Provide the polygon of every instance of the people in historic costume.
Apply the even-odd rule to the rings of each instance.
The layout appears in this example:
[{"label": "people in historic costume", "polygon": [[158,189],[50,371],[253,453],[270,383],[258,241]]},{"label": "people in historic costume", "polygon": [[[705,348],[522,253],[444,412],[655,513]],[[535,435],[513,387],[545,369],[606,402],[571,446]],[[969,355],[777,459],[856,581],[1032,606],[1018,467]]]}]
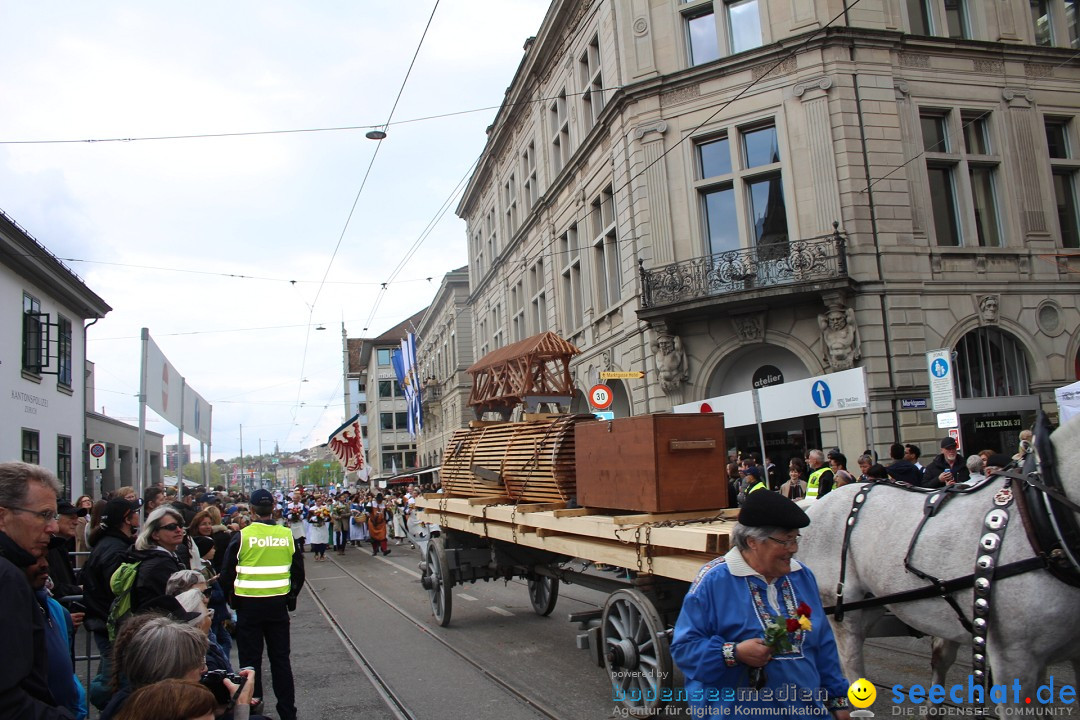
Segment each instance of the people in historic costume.
[{"label": "people in historic costume", "polygon": [[400,545],[407,538],[406,525],[406,520],[407,516],[406,512],[407,506],[405,499],[401,495],[396,495],[393,502],[394,508],[392,527],[393,535],[395,539],[395,544]]},{"label": "people in historic costume", "polygon": [[351,520],[350,506],[351,502],[351,495],[346,491],[342,491],[331,505],[331,518],[334,548],[337,554],[344,555],[346,545],[349,539]]},{"label": "people in historic costume", "polygon": [[764,717],[801,717],[832,712],[842,720],[848,719],[847,681],[842,673],[834,637],[819,598],[817,582],[810,569],[793,559],[798,546],[799,530],[811,521],[795,503],[775,492],[756,492],[749,495],[732,532],[732,550],[702,567],[684,600],[671,645],[671,656],[684,674],[691,714],[725,716],[752,714]]},{"label": "people in historic costume", "polygon": [[308,523],[308,537],[316,562],[325,562],[325,553],[330,540],[331,511],[321,497],[316,500],[316,504],[309,509],[307,517]]},{"label": "people in historic costume", "polygon": [[368,527],[373,556],[377,555],[381,549],[384,555],[389,555],[390,551],[387,541],[387,526],[389,518],[382,494],[380,492],[368,506]]},{"label": "people in historic costume", "polygon": [[292,501],[286,505],[284,518],[293,535],[295,546],[299,552],[303,553],[306,540],[307,529],[306,526],[306,508],[302,501],[302,497],[300,493],[294,493]]},{"label": "people in historic costume", "polygon": [[366,508],[359,493],[350,507],[350,527],[349,538],[353,545],[357,547],[362,543],[366,544],[370,539],[367,524],[367,515]]}]

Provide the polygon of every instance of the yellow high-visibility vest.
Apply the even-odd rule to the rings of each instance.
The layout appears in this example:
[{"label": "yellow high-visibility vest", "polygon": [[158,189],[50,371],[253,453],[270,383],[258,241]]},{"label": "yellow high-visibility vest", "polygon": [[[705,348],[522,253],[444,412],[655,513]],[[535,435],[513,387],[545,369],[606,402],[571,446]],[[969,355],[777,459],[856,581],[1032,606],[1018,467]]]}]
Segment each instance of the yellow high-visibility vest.
[{"label": "yellow high-visibility vest", "polygon": [[294,550],[294,543],[291,530],[287,527],[256,522],[246,527],[241,532],[234,588],[235,595],[242,597],[269,597],[287,595],[291,588],[290,572]]},{"label": "yellow high-visibility vest", "polygon": [[808,479],[806,497],[809,498],[817,498],[819,494],[819,488],[821,476],[826,472],[830,471],[829,466],[823,466],[811,474]]}]

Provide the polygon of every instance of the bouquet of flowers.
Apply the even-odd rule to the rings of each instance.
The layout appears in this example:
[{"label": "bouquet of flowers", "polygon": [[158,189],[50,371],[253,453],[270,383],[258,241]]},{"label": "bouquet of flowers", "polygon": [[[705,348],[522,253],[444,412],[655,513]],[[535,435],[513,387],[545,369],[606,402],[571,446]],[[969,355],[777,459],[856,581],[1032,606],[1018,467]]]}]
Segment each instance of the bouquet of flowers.
[{"label": "bouquet of flowers", "polygon": [[287,509],[286,520],[289,525],[301,522],[303,519],[303,512],[301,506],[292,506]]},{"label": "bouquet of flowers", "polygon": [[[812,623],[810,617],[811,609],[807,603],[802,602],[796,607],[795,614],[788,617],[778,616],[773,616],[770,622],[765,626],[764,640],[774,656],[793,651],[792,635],[796,633],[808,632],[812,630]],[[764,667],[759,668],[750,668],[750,678],[751,686],[756,690],[760,690],[767,683],[767,676]]]},{"label": "bouquet of flowers", "polygon": [[316,526],[320,526],[330,520],[331,516],[331,511],[329,507],[323,506],[315,506],[309,510],[308,518],[310,523]]},{"label": "bouquet of flowers", "polygon": [[334,502],[331,507],[331,517],[335,520],[342,519],[348,516],[348,506],[339,502]]}]

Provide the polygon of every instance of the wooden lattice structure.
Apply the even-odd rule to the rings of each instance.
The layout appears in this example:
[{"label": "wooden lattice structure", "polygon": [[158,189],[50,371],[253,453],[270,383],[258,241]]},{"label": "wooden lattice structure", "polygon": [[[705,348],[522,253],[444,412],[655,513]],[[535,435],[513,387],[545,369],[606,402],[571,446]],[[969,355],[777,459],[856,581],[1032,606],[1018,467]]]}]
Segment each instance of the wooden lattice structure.
[{"label": "wooden lattice structure", "polygon": [[484,412],[498,412],[506,418],[518,404],[532,401],[569,403],[573,393],[573,383],[569,369],[569,359],[580,352],[575,346],[551,332],[545,332],[506,346],[489,353],[467,370],[472,377],[472,388],[468,403],[480,418]]}]

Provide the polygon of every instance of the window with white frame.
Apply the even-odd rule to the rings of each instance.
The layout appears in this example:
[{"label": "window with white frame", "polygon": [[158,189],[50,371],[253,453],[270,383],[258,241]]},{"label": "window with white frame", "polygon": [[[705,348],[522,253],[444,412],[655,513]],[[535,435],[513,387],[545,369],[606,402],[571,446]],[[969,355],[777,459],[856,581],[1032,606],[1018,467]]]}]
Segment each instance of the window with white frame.
[{"label": "window with white frame", "polygon": [[683,0],[684,7],[680,9],[685,29],[690,65],[698,65],[761,46],[764,42],[761,18],[763,0]]},{"label": "window with white frame", "polygon": [[559,256],[563,264],[561,274],[561,296],[563,332],[566,336],[571,335],[584,324],[584,302],[581,277],[581,264],[577,225],[573,223],[559,239],[558,244]]},{"label": "window with white frame", "polygon": [[604,106],[604,95],[599,42],[598,35],[594,35],[586,49],[579,58],[579,79],[582,92],[583,120],[586,132],[596,124]]},{"label": "window with white frame", "polygon": [[512,314],[511,323],[512,341],[515,342],[522,340],[527,336],[525,313],[525,294],[523,282],[519,280],[511,289],[510,298],[510,310]]},{"label": "window with white frame", "polygon": [[909,33],[917,35],[947,37],[955,39],[972,39],[969,0],[905,0],[905,4]]},{"label": "window with white frame", "polygon": [[506,182],[503,187],[503,196],[505,212],[506,228],[506,237],[511,239],[518,226],[517,187],[515,172],[511,172]]},{"label": "window with white frame", "polygon": [[992,114],[988,110],[924,110],[919,114],[931,199],[934,237],[937,245],[945,247],[969,246],[1000,247],[1004,245],[998,198],[999,169],[1002,161],[993,136]]},{"label": "window with white frame", "polygon": [[486,225],[487,225],[486,251],[488,256],[488,263],[493,265],[499,251],[497,232],[497,226],[495,210],[493,206],[488,212]]},{"label": "window with white frame", "polygon": [[1029,0],[1034,36],[1036,45],[1080,48],[1080,0]]},{"label": "window with white frame", "polygon": [[570,153],[569,118],[567,110],[566,95],[564,88],[549,106],[549,126],[551,133],[551,150],[552,176],[557,175],[569,161]]},{"label": "window with white frame", "polygon": [[788,232],[787,211],[783,188],[783,173],[777,128],[772,122],[731,128],[699,141],[695,146],[698,178],[696,185],[699,194],[706,240],[706,251],[713,255],[754,247],[766,259],[787,255]]},{"label": "window with white frame", "polygon": [[548,327],[544,267],[544,261],[542,257],[529,269],[530,313],[530,318],[535,334],[546,332]]},{"label": "window with white frame", "polygon": [[1077,208],[1080,203],[1080,156],[1076,151],[1074,142],[1075,122],[1070,118],[1048,117],[1044,120],[1048,152],[1050,160],[1055,203],[1062,244],[1064,248],[1080,248],[1080,213]]},{"label": "window with white frame", "polygon": [[523,152],[521,158],[521,169],[523,180],[523,200],[527,203],[526,207],[530,209],[536,204],[539,194],[535,156],[535,146],[533,141],[530,141]]},{"label": "window with white frame", "polygon": [[480,358],[487,354],[490,348],[490,339],[488,335],[488,326],[486,318],[481,318],[477,324],[477,333],[476,337],[478,342],[480,343],[479,348]]},{"label": "window with white frame", "polygon": [[606,310],[613,308],[621,297],[621,278],[618,239],[616,229],[615,203],[612,186],[608,186],[593,200],[591,213],[593,284],[596,291],[596,308]]},{"label": "window with white frame", "polygon": [[501,304],[496,304],[491,311],[491,327],[493,335],[493,340],[492,349],[497,349],[501,347],[505,344],[505,335],[502,320],[502,311]]},{"label": "window with white frame", "polygon": [[58,315],[58,325],[57,329],[58,341],[58,383],[66,388],[70,388],[72,384],[72,324],[69,319]]},{"label": "window with white frame", "polygon": [[481,230],[477,230],[473,236],[473,262],[476,282],[483,278],[484,268],[484,250],[483,235]]}]

